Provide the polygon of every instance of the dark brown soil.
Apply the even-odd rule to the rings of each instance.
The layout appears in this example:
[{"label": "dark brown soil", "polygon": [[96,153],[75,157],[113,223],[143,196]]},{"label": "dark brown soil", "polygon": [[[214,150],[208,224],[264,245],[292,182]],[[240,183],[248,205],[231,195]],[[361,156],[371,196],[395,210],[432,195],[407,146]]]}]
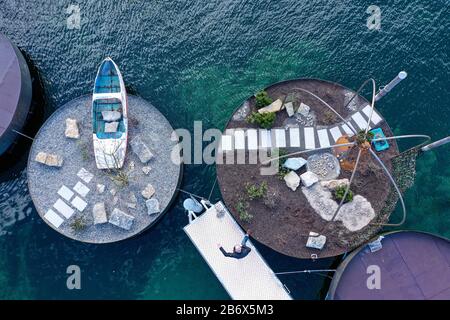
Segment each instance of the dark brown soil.
[{"label": "dark brown soil", "polygon": [[[319,258],[339,255],[353,249],[374,236],[380,227],[376,225],[370,225],[356,232],[350,232],[339,221],[328,223],[317,214],[309,205],[300,187],[294,192],[287,187],[283,179],[277,176],[260,176],[260,165],[245,164],[241,165],[223,164],[217,166],[217,172],[220,189],[225,203],[241,226],[246,230],[251,229],[253,238],[277,251],[290,256],[301,258],[311,258],[311,254],[317,254]],[[369,200],[378,216],[373,220],[378,222],[387,221],[389,216],[380,217],[380,212],[386,201],[390,190],[390,183],[379,166],[369,154],[364,154],[351,189],[356,194],[360,194]],[[343,117],[348,116],[348,111],[343,109],[344,103],[343,93],[346,89],[336,84],[317,80],[299,80],[275,85],[267,89],[268,93],[274,100],[299,86],[315,93],[338,110]],[[310,231],[320,232],[327,237],[327,242],[323,250],[308,249],[305,245]],[[267,183],[268,189],[267,194],[263,199],[249,200],[246,191],[246,184],[259,185],[263,182]],[[390,170],[391,164],[390,159],[399,153],[396,143],[391,143],[389,150],[377,154]],[[314,98],[308,101],[304,93],[302,100],[316,112],[317,124],[321,125],[323,110]],[[250,222],[242,222],[237,209],[239,203],[243,204],[248,203],[247,211],[253,216]],[[231,121],[226,128],[241,127],[251,127],[244,121]],[[287,116],[285,110],[278,113],[276,127],[282,125]],[[387,136],[393,135],[385,121],[381,127]],[[349,178],[351,173],[342,171],[339,178]],[[254,99],[250,98],[250,105],[254,109]]]}]

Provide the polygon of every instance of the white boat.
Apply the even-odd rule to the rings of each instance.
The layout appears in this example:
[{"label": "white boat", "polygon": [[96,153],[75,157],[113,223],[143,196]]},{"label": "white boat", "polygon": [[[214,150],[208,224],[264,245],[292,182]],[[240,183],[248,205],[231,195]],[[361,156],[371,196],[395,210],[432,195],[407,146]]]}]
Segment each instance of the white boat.
[{"label": "white boat", "polygon": [[100,66],[95,81],[92,102],[93,132],[93,142],[96,164],[98,169],[119,169],[123,166],[127,149],[128,127],[128,107],[126,90],[122,76],[117,66],[111,58],[106,58]]}]

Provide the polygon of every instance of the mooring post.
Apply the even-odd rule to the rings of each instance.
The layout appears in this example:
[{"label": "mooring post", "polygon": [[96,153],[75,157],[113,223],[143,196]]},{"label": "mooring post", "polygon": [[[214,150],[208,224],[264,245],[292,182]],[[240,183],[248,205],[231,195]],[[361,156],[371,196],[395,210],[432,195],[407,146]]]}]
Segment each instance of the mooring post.
[{"label": "mooring post", "polygon": [[405,71],[401,71],[392,81],[380,90],[377,94],[375,98],[375,102],[379,100],[392,90],[394,87],[407,77],[407,72]]}]

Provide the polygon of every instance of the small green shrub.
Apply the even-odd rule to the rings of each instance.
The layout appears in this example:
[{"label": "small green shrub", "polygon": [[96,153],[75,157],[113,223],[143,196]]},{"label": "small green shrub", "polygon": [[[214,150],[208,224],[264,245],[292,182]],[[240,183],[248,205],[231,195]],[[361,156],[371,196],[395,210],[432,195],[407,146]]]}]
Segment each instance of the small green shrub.
[{"label": "small green shrub", "polygon": [[[347,187],[345,186],[338,186],[334,191],[334,198],[338,201],[342,201],[343,198]],[[345,203],[349,202],[353,200],[353,192],[350,190],[349,190],[345,199],[344,202]]]},{"label": "small green shrub", "polygon": [[[280,180],[283,180],[284,178],[291,170],[288,169],[283,166],[286,161],[289,158],[285,157],[283,158],[278,159],[279,168],[278,169],[278,176]],[[279,157],[285,156],[289,153],[284,149],[279,149],[278,156]]]},{"label": "small green shrub", "polygon": [[252,124],[256,124],[260,127],[266,129],[272,128],[274,121],[275,123],[276,115],[274,112],[268,112],[262,113],[254,112],[247,118],[247,122]]},{"label": "small green shrub", "polygon": [[271,104],[273,101],[269,96],[267,92],[263,90],[263,91],[258,92],[255,96],[255,104],[257,109],[259,109]]},{"label": "small green shrub", "polygon": [[243,200],[242,199],[237,203],[236,207],[237,213],[238,213],[240,218],[242,221],[247,223],[251,221],[253,217],[248,211],[249,204]]},{"label": "small green shrub", "polygon": [[81,217],[77,218],[75,218],[73,222],[70,224],[71,228],[74,232],[78,232],[84,230],[86,228],[86,224],[83,218]]},{"label": "small green shrub", "polygon": [[268,186],[267,187],[267,182],[264,181],[259,185],[260,186],[247,184],[246,189],[247,194],[250,200],[258,199],[263,197],[266,195]]}]

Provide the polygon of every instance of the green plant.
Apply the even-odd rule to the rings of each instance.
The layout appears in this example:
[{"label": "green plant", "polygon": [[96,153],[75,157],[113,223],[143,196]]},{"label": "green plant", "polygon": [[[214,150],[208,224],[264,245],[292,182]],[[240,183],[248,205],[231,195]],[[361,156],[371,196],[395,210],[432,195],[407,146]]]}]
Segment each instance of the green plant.
[{"label": "green plant", "polygon": [[336,122],[336,117],[334,113],[328,110],[325,110],[323,114],[323,123],[327,125],[328,125],[332,124]]},{"label": "green plant", "polygon": [[279,166],[277,175],[281,181],[291,170],[288,169],[283,166],[285,162],[286,162],[288,158],[282,156],[285,156],[289,153],[284,149],[279,149],[278,153],[278,157],[284,157],[279,159],[278,160],[278,164]]},{"label": "green plant", "polygon": [[238,213],[240,218],[242,221],[247,223],[251,221],[253,217],[248,211],[249,204],[243,200],[241,199],[240,199],[237,204],[236,207],[237,213]]},{"label": "green plant", "polygon": [[87,144],[79,140],[77,143],[80,149],[80,151],[83,161],[88,161],[89,159],[89,152]]},{"label": "green plant", "polygon": [[372,139],[374,138],[374,134],[372,132],[368,131],[366,136],[365,130],[362,130],[358,132],[356,136],[356,141],[358,145],[361,145],[365,143],[366,142],[371,143]]},{"label": "green plant", "polygon": [[257,109],[263,108],[264,107],[272,103],[273,101],[269,96],[267,92],[263,90],[255,94],[255,104]]},{"label": "green plant", "polygon": [[[334,198],[338,201],[342,201],[342,200],[344,197],[347,187],[345,186],[338,186],[334,191]],[[345,199],[344,202],[345,203],[349,202],[353,200],[353,192],[350,190],[349,190]]]},{"label": "green plant", "polygon": [[274,112],[268,112],[262,113],[254,112],[247,118],[247,122],[252,124],[256,124],[260,127],[266,129],[272,128],[274,121],[275,123],[276,115]]},{"label": "green plant", "polygon": [[248,196],[250,200],[258,199],[263,197],[266,195],[268,186],[267,187],[267,182],[263,181],[259,186],[257,185],[253,185],[247,184],[246,187],[246,191]]},{"label": "green plant", "polygon": [[86,224],[84,219],[81,217],[77,217],[79,218],[75,218],[71,224],[70,223],[71,228],[74,232],[78,232],[83,230],[86,228]]}]

